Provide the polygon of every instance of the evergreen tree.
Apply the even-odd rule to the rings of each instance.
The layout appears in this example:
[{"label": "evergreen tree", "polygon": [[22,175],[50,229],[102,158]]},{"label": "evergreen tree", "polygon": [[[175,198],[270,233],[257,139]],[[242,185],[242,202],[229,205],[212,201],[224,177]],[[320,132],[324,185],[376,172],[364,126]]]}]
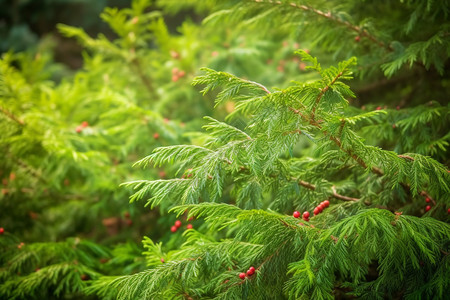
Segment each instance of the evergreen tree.
[{"label": "evergreen tree", "polygon": [[[107,299],[322,299],[345,298],[376,299],[445,299],[450,285],[450,225],[450,176],[448,168],[449,114],[448,94],[449,1],[374,3],[347,1],[282,1],[264,0],[234,1],[157,1],[163,14],[194,10],[197,15],[208,15],[201,26],[185,21],[178,36],[170,34],[159,12],[149,11],[149,1],[135,0],[129,10],[106,9],[102,17],[115,30],[119,39],[91,38],[80,29],[60,25],[62,33],[77,38],[87,48],[85,69],[76,74],[74,79],[54,86],[43,74],[50,66],[24,55],[6,54],[1,62],[2,127],[7,134],[0,140],[8,158],[0,167],[10,177],[0,204],[17,215],[35,206],[44,211],[63,211],[60,201],[69,189],[61,184],[67,175],[84,197],[99,197],[97,205],[85,200],[76,202],[94,220],[114,202],[123,212],[123,197],[132,189],[131,202],[144,203],[153,210],[144,222],[154,223],[157,216],[165,234],[144,234],[142,251],[133,242],[109,247],[97,236],[98,244],[68,235],[42,224],[54,236],[45,242],[9,212],[5,224],[12,226],[0,235],[1,296],[13,299],[74,296]],[[203,130],[184,137],[180,121],[186,121],[205,113]],[[121,156],[117,178],[112,178],[106,161]],[[23,244],[17,235],[22,234],[37,243]],[[144,168],[129,169],[130,162],[140,157],[136,165]],[[193,131],[201,123],[198,118],[189,125]],[[127,181],[119,190],[115,186],[118,180]],[[33,186],[29,197],[23,188]],[[164,116],[180,120],[166,122]],[[22,207],[15,204],[29,198]],[[197,73],[199,65],[209,66]],[[213,98],[216,110],[210,110]],[[188,107],[198,108],[188,114]],[[73,218],[86,225],[82,218]]]}]

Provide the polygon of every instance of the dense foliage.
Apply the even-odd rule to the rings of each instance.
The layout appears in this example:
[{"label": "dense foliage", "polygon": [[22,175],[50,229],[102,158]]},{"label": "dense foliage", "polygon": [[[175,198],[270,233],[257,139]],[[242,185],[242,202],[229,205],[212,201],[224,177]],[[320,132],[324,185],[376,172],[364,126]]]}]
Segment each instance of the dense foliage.
[{"label": "dense foliage", "polygon": [[[244,1],[161,1],[133,0],[130,9],[106,8],[100,16],[116,35],[113,39],[101,34],[94,38],[83,29],[61,24],[57,26],[62,35],[76,39],[83,47],[84,68],[72,73],[52,59],[53,42],[46,38],[35,48],[20,53],[6,52],[0,61],[0,135],[2,192],[0,198],[0,299],[270,299],[444,299],[450,286],[450,241],[449,107],[450,1],[403,1],[393,2],[248,0]],[[187,17],[173,34],[164,20],[187,14],[202,21],[201,25]]]}]

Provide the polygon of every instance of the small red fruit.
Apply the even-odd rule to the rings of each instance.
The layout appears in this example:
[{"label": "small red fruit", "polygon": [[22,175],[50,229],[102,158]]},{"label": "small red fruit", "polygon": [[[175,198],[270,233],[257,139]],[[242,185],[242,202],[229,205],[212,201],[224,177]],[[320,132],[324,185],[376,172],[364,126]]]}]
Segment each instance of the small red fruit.
[{"label": "small red fruit", "polygon": [[181,70],[178,74],[179,78],[184,77],[186,73],[184,72],[186,71]]},{"label": "small red fruit", "polygon": [[164,263],[165,262],[164,258],[162,258],[160,259],[161,263]]},{"label": "small red fruit", "polygon": [[430,203],[431,201],[431,199],[427,197],[425,200],[426,203]]},{"label": "small red fruit", "polygon": [[79,133],[81,133],[83,128],[81,126],[77,126],[76,128],[76,132]]},{"label": "small red fruit", "polygon": [[450,207],[447,211],[448,214],[450,214]]},{"label": "small red fruit", "polygon": [[246,273],[240,273],[239,276],[240,279],[244,280],[246,276]]},{"label": "small red fruit", "polygon": [[180,228],[182,224],[183,223],[179,220],[175,221],[175,224],[176,228]]},{"label": "small red fruit", "polygon": [[185,227],[188,229],[192,229],[193,227],[193,225],[191,224],[189,224]]},{"label": "small red fruit", "polygon": [[133,222],[133,221],[129,219],[127,220],[126,221],[127,226],[132,226]]},{"label": "small red fruit", "polygon": [[124,217],[128,219],[129,217],[130,219],[130,214],[127,210],[124,214]]},{"label": "small red fruit", "polygon": [[357,36],[354,38],[355,42],[359,42],[360,40],[360,36]]},{"label": "small red fruit", "polygon": [[85,274],[82,274],[80,277],[82,281],[85,281],[89,279],[89,276]]},{"label": "small red fruit", "polygon": [[255,271],[254,272],[254,267],[253,269],[249,269],[246,274],[248,275],[246,276],[252,276],[253,275]]},{"label": "small red fruit", "polygon": [[88,127],[89,125],[89,123],[87,121],[83,121],[81,125],[82,128]]},{"label": "small red fruit", "polygon": [[400,110],[400,106],[396,106],[396,110]]},{"label": "small red fruit", "polygon": [[158,139],[160,137],[159,133],[154,133],[153,135],[154,139]]},{"label": "small red fruit", "polygon": [[383,107],[379,106],[375,109],[377,110],[381,110],[382,108]]},{"label": "small red fruit", "polygon": [[179,76],[177,75],[172,75],[172,80],[173,82],[177,82],[179,80]]},{"label": "small red fruit", "polygon": [[253,271],[251,272],[255,272],[256,269],[252,266],[248,269],[251,270]]},{"label": "small red fruit", "polygon": [[15,173],[11,172],[13,173],[10,173],[10,177],[9,175],[10,181],[14,181],[16,177]]},{"label": "small red fruit", "polygon": [[4,228],[2,227],[0,227],[0,234],[3,234],[4,232]]},{"label": "small red fruit", "polygon": [[425,209],[426,212],[428,212],[431,208],[430,204],[429,206],[428,204]]},{"label": "small red fruit", "polygon": [[329,207],[330,203],[328,200],[324,200],[326,201],[323,201],[323,204],[325,208]]},{"label": "small red fruit", "polygon": [[316,207],[313,212],[314,215],[318,215],[320,212],[319,208],[317,207]]},{"label": "small red fruit", "polygon": [[296,211],[294,211],[293,216],[295,218],[299,218],[300,216],[300,212]]},{"label": "small red fruit", "polygon": [[172,70],[172,75],[174,75],[178,74],[179,70],[177,67],[174,67]]},{"label": "small red fruit", "polygon": [[181,55],[177,52],[173,50],[170,51],[170,56],[175,59],[178,59],[180,56]]},{"label": "small red fruit", "polygon": [[217,51],[213,51],[211,54],[212,57],[217,57],[219,54],[219,52]]},{"label": "small red fruit", "polygon": [[310,217],[310,213],[307,211],[306,210],[303,214],[303,219],[308,219]]},{"label": "small red fruit", "polygon": [[319,211],[320,214],[323,210],[324,208],[324,205],[323,207],[321,203],[320,205],[319,205],[316,207]]},{"label": "small red fruit", "polygon": [[172,226],[171,228],[171,232],[174,233],[177,231],[177,227],[176,226]]}]

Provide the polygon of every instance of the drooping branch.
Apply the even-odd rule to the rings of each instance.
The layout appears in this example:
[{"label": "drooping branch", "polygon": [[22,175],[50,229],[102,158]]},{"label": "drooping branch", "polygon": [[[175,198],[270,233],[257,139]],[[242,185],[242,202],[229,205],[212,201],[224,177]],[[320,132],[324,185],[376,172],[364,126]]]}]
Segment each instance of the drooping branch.
[{"label": "drooping branch", "polygon": [[263,4],[282,5],[288,5],[294,8],[304,10],[302,11],[310,12],[346,27],[353,31],[357,32],[360,36],[368,38],[371,41],[376,44],[380,47],[385,49],[389,51],[393,51],[392,46],[386,44],[378,39],[373,35],[368,32],[367,30],[353,24],[347,21],[341,19],[330,13],[332,12],[325,12],[303,4],[299,4],[292,2],[289,3],[280,1],[266,0],[251,0],[254,2]]}]

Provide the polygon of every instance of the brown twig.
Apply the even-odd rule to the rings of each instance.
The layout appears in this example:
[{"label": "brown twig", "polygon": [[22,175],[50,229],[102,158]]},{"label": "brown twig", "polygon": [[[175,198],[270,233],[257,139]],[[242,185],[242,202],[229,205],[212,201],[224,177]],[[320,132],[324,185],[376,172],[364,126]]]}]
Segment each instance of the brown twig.
[{"label": "brown twig", "polygon": [[0,111],[5,115],[12,120],[16,122],[22,126],[26,125],[25,124],[25,122],[16,117],[16,116],[4,108],[2,107],[0,107]]},{"label": "brown twig", "polygon": [[322,89],[321,90],[317,97],[314,105],[312,109],[311,118],[313,121],[315,118],[315,112],[321,99],[323,96],[329,89],[343,74],[342,72],[341,72],[337,74],[337,75],[331,82],[331,83],[326,86]]},{"label": "brown twig", "polygon": [[252,0],[257,3],[267,4],[284,5],[288,5],[295,8],[300,9],[304,11],[310,12],[339,24],[348,28],[358,33],[359,35],[367,38],[374,43],[381,47],[390,51],[394,50],[392,46],[388,45],[381,41],[371,34],[366,30],[358,26],[354,25],[347,21],[341,19],[331,14],[331,12],[324,12],[306,5],[294,3],[293,2],[289,3],[284,3],[280,1],[264,0]]},{"label": "brown twig", "polygon": [[[332,197],[345,201],[358,201],[361,199],[345,196],[337,193],[335,186],[332,186],[332,193],[333,191]],[[308,189],[312,190],[316,190],[316,186],[308,182],[301,180],[300,181],[299,179],[298,184]]]}]

